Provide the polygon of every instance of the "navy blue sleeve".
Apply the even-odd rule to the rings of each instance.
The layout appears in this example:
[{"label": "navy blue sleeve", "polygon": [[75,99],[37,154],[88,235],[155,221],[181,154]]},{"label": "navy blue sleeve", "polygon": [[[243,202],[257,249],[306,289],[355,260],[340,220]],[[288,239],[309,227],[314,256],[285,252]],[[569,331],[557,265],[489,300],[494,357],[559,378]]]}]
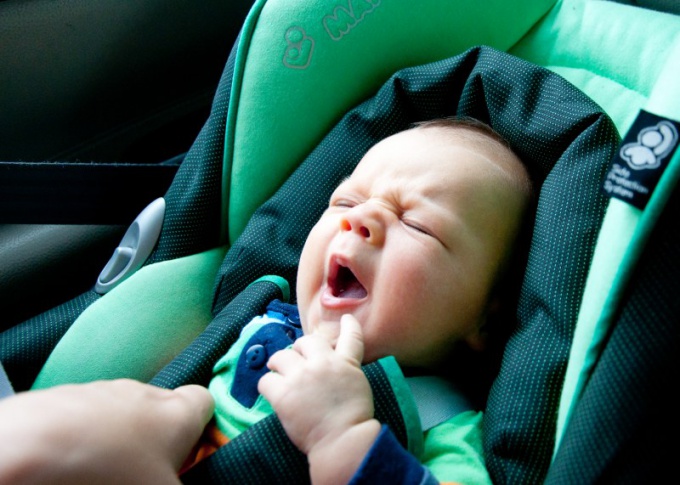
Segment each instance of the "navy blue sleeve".
[{"label": "navy blue sleeve", "polygon": [[396,485],[434,485],[438,483],[426,467],[421,465],[415,457],[404,449],[387,426],[383,425],[380,433],[355,474],[349,483],[351,485],[372,485],[376,483],[388,483]]}]

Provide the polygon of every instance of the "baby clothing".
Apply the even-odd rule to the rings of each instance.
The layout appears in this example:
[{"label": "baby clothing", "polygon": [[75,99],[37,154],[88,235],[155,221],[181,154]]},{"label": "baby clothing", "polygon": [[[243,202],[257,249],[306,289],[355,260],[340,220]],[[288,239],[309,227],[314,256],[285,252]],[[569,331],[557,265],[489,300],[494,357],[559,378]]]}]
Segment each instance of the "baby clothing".
[{"label": "baby clothing", "polygon": [[[461,407],[462,400],[452,396],[458,408],[455,413],[426,411],[428,415],[421,417],[424,409],[433,408],[431,400],[420,398],[417,403],[413,395],[427,395],[427,389],[423,392],[423,382],[408,381],[393,357],[380,359],[407,425],[408,450],[401,445],[387,426],[383,425],[381,432],[354,477],[351,483],[429,483],[448,482],[481,484],[491,483],[484,464],[482,449],[482,413]],[[234,438],[260,420],[274,412],[271,406],[257,391],[257,384],[261,376],[268,372],[267,361],[273,353],[286,348],[303,334],[296,305],[274,300],[268,306],[265,314],[256,317],[243,328],[237,341],[215,365],[209,389],[215,401],[215,426],[207,428],[202,449],[193,459],[197,461]],[[431,394],[442,396],[441,387]],[[423,423],[427,423],[427,429],[423,429]]]},{"label": "baby clothing", "polygon": [[228,438],[232,439],[256,422],[274,412],[268,402],[257,390],[258,381],[268,370],[266,364],[270,356],[279,350],[285,349],[303,334],[296,306],[275,299],[268,306],[265,314],[254,318],[243,328],[239,337],[226,353],[216,364],[213,369],[213,377],[210,382],[209,389],[215,401],[215,418],[217,426]]}]

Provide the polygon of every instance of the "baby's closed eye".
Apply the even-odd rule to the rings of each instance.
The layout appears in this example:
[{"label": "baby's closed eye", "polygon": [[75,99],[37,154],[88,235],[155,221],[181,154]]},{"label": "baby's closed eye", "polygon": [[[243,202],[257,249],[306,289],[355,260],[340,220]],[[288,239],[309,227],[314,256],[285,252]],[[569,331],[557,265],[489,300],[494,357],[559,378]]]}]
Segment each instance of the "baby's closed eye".
[{"label": "baby's closed eye", "polygon": [[423,234],[429,236],[434,237],[433,232],[423,225],[423,224],[413,220],[405,218],[402,218],[402,223],[409,228],[415,231]]},{"label": "baby's closed eye", "polygon": [[347,198],[338,198],[336,199],[331,199],[329,206],[332,207],[351,208],[357,205],[357,202],[354,201]]}]

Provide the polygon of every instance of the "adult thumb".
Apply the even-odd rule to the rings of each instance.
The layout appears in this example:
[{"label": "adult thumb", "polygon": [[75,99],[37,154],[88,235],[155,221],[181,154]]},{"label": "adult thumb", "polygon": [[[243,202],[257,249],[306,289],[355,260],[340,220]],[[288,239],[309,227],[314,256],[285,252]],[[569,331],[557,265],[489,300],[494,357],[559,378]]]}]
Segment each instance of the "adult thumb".
[{"label": "adult thumb", "polygon": [[187,385],[176,388],[172,393],[172,398],[165,402],[168,404],[167,424],[173,427],[175,431],[167,443],[171,459],[175,465],[176,470],[180,468],[192,448],[198,441],[206,425],[212,418],[214,411],[214,400],[206,388],[198,385]]}]

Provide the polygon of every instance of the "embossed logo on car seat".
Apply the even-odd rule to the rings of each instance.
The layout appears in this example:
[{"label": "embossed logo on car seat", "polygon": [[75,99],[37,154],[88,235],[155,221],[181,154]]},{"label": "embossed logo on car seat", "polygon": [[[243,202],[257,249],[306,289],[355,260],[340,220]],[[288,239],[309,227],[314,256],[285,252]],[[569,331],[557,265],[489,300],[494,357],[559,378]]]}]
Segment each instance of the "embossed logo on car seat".
[{"label": "embossed logo on car seat", "polygon": [[347,0],[347,7],[341,6],[336,7],[332,13],[323,18],[323,26],[331,38],[337,41],[346,35],[363,20],[367,14],[375,10],[380,4],[382,0]]},{"label": "embossed logo on car seat", "polygon": [[286,43],[286,47],[283,58],[283,63],[286,67],[294,69],[306,69],[311,62],[313,52],[315,43],[314,39],[308,36],[302,27],[295,26],[288,29],[284,36]]}]

